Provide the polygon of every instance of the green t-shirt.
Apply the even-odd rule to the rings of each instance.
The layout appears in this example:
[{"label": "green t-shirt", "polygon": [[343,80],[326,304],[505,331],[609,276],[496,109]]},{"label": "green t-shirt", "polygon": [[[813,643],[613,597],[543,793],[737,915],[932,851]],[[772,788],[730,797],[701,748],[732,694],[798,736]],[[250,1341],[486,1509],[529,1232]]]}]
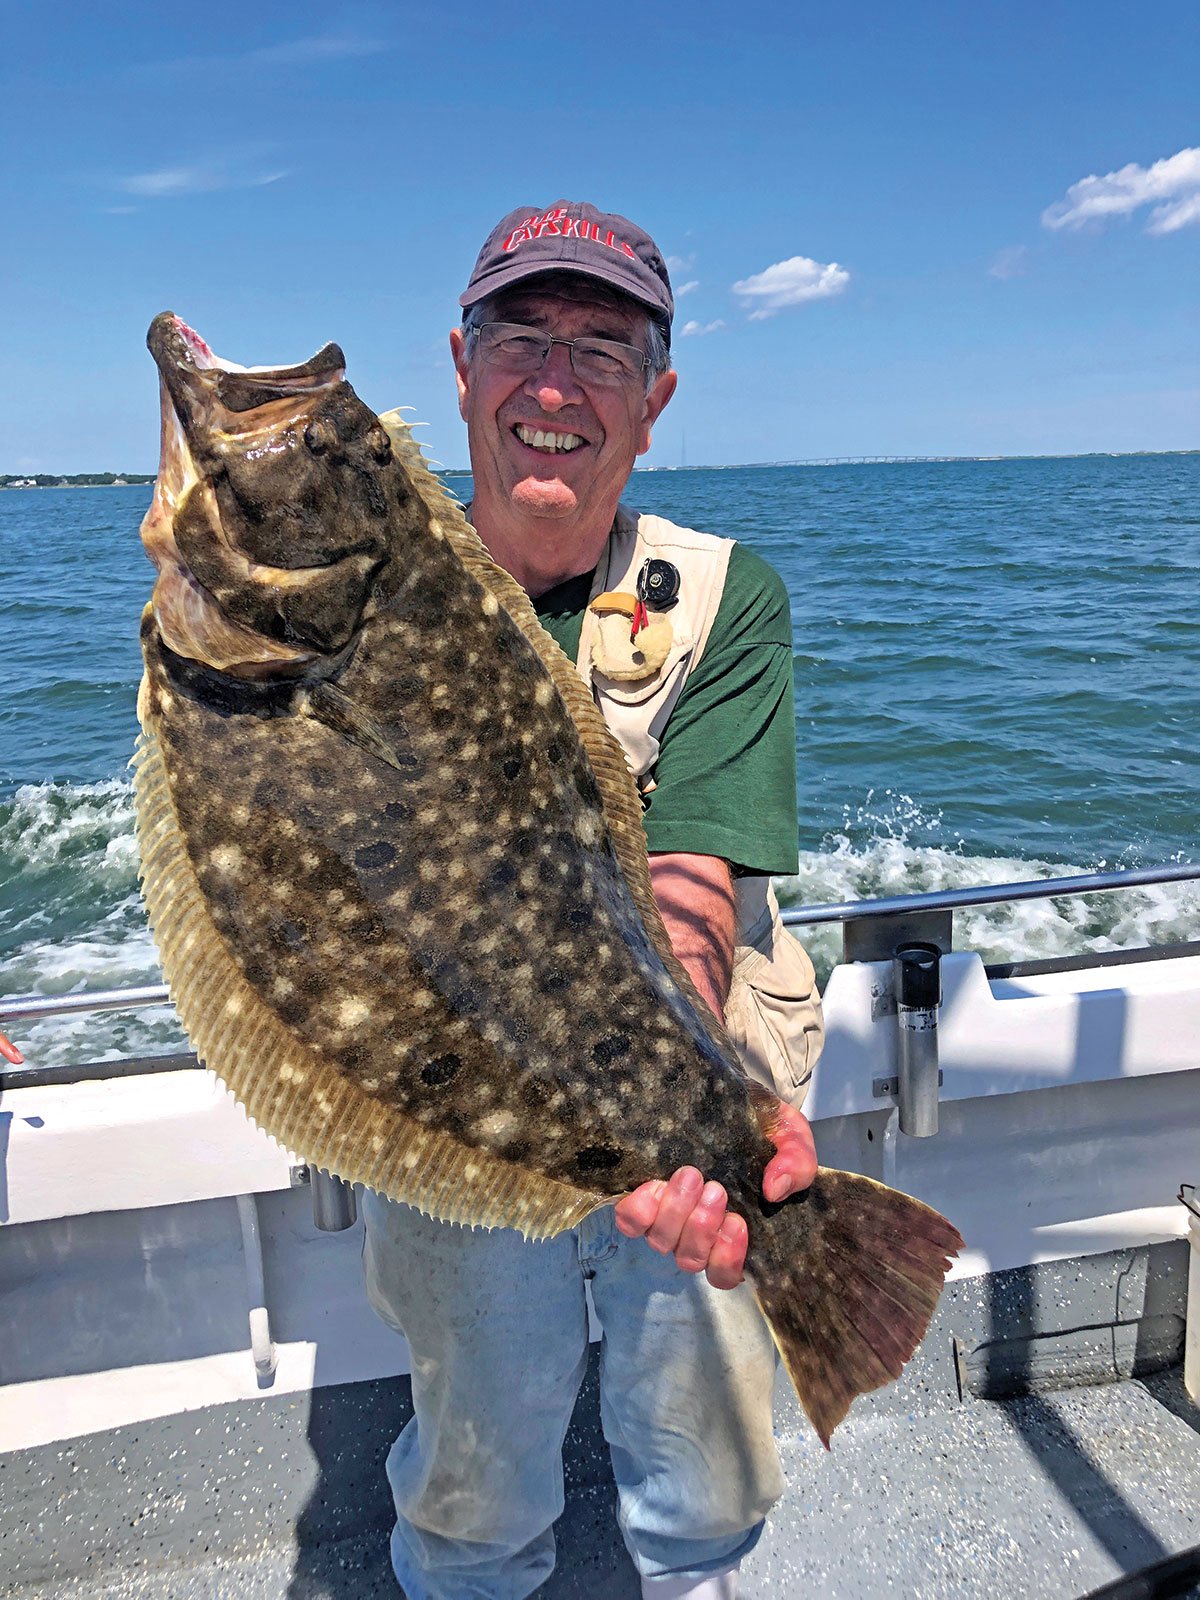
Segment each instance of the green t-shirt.
[{"label": "green t-shirt", "polygon": [[[772,568],[745,545],[734,545],[720,604],[701,661],[690,675],[665,729],[644,820],[649,851],[709,854],[751,872],[789,874],[798,870],[792,643],[789,600],[782,582]],[[591,591],[592,573],[555,586],[533,602],[540,621],[572,661],[577,658],[583,614]]]}]

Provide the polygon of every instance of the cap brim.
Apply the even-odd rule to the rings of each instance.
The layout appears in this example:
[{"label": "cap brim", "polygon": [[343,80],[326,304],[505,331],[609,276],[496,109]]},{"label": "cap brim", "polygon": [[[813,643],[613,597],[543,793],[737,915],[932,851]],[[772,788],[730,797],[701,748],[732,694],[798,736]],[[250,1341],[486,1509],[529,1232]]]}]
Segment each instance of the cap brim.
[{"label": "cap brim", "polygon": [[472,286],[459,297],[459,305],[465,310],[497,293],[533,278],[550,274],[569,274],[598,280],[619,291],[661,320],[666,319],[667,314],[661,303],[655,303],[635,286],[615,267],[606,270],[604,266],[574,261],[523,263],[513,261]]}]

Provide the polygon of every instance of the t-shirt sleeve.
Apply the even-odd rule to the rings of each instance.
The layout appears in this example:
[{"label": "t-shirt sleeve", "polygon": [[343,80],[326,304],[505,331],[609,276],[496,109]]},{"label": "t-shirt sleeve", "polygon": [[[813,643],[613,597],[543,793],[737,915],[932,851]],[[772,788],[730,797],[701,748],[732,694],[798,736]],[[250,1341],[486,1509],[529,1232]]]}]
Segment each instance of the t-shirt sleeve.
[{"label": "t-shirt sleeve", "polygon": [[798,870],[793,662],[789,600],[782,581],[769,565],[740,543],[733,548],[720,604],[702,659],[693,670],[666,727],[644,822],[650,852],[682,851],[719,856],[750,872],[788,874]]}]

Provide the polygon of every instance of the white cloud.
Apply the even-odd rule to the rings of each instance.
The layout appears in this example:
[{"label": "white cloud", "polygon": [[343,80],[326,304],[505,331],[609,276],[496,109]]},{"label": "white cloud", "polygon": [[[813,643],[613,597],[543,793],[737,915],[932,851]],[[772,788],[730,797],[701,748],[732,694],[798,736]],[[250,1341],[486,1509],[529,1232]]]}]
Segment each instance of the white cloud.
[{"label": "white cloud", "polygon": [[286,170],[240,172],[214,165],[166,168],[129,176],[121,180],[119,186],[128,193],[149,198],[164,198],[231,188],[262,187],[278,181],[288,175]]},{"label": "white cloud", "polygon": [[395,47],[389,40],[348,32],[336,34],[316,35],[283,40],[278,43],[224,55],[200,55],[146,63],[142,69],[157,72],[165,70],[189,72],[282,66],[301,67],[344,59],[364,57],[389,51]]},{"label": "white cloud", "polygon": [[247,52],[240,60],[253,63],[306,64],[318,61],[366,56],[390,50],[392,46],[383,40],[355,35],[345,34],[303,37]]},{"label": "white cloud", "polygon": [[1028,248],[1024,245],[1005,247],[999,251],[988,268],[988,274],[1000,280],[1005,280],[1025,275],[1028,270]]},{"label": "white cloud", "polygon": [[725,326],[724,320],[718,319],[704,325],[696,320],[687,321],[680,330],[681,336],[696,336],[709,334],[719,330]]},{"label": "white cloud", "polygon": [[749,312],[751,320],[764,320],[781,309],[841,293],[850,281],[850,273],[836,262],[824,264],[803,256],[795,256],[769,266],[761,272],[734,283],[731,289]]},{"label": "white cloud", "polygon": [[669,272],[685,271],[691,268],[695,259],[694,255],[683,257],[675,255],[668,255],[665,260]]},{"label": "white cloud", "polygon": [[692,279],[674,288],[674,298],[677,300],[698,288],[701,281]]},{"label": "white cloud", "polygon": [[1172,232],[1192,221],[1200,220],[1200,147],[1188,147],[1145,168],[1133,162],[1104,176],[1090,175],[1070,186],[1064,198],[1042,211],[1042,224],[1051,229],[1077,229],[1093,221],[1101,223],[1111,217],[1130,214],[1141,206],[1157,201],[1146,231],[1155,235]]},{"label": "white cloud", "polygon": [[1173,232],[1192,222],[1200,220],[1200,189],[1190,195],[1171,203],[1158,206],[1153,210],[1146,231],[1151,234],[1159,236]]}]

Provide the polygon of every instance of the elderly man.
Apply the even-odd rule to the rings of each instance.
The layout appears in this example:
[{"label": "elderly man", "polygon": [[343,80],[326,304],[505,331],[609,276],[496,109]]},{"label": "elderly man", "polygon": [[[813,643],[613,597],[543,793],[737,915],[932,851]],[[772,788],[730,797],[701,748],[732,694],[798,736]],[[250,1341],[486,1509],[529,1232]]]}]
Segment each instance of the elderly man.
[{"label": "elderly man", "polygon": [[[776,923],[764,909],[767,875],[797,866],[788,599],[773,572],[742,547],[628,511],[619,499],[677,382],[668,357],[673,302],[666,265],[651,238],[625,218],[564,201],[542,212],[523,209],[503,219],[481,249],[451,342],[475,483],[470,518],[491,553],[527,590],[545,627],[578,663],[640,780],[655,894],[675,951],[718,1018],[729,999],[736,950],[769,961]],[[648,1597],[733,1597],[738,1567],[783,1486],[771,1428],[773,1344],[742,1276],[747,1234],[720,1186],[687,1167],[644,1186],[570,1233],[536,1245],[505,1229],[483,1234],[433,1222],[409,1209],[367,1196],[366,1274],[372,1304],[410,1341],[415,1414],[387,1461],[397,1514],[392,1564],[410,1600],[520,1600],[546,1579],[554,1563],[552,1524],[563,1508],[562,1443],[587,1359],[586,1279],[601,1328],[602,1415],[620,1498],[620,1527]],[[776,1201],[811,1182],[816,1160],[805,1119],[782,1102],[763,1193]],[[759,914],[757,936],[748,934],[746,904]]]}]

